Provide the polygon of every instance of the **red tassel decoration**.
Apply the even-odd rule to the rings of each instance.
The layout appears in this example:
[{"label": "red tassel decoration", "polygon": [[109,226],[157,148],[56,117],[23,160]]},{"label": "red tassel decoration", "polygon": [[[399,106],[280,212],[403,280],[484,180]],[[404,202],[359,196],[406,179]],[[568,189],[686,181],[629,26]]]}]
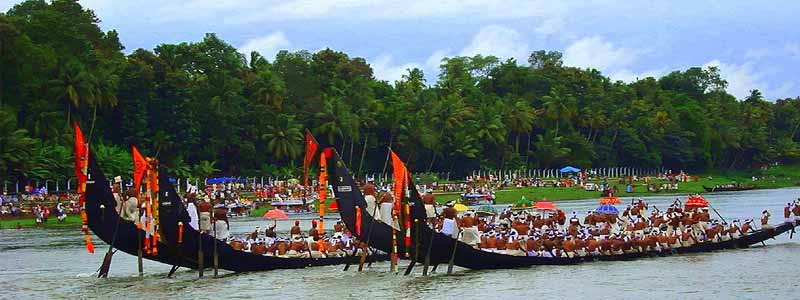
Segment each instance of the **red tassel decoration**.
[{"label": "red tassel decoration", "polygon": [[184,226],[182,222],[179,222],[178,225],[178,236],[177,243],[180,244],[183,242],[183,226]]},{"label": "red tassel decoration", "polygon": [[356,218],[355,225],[356,235],[361,236],[362,218],[361,208],[357,206],[356,207]]}]

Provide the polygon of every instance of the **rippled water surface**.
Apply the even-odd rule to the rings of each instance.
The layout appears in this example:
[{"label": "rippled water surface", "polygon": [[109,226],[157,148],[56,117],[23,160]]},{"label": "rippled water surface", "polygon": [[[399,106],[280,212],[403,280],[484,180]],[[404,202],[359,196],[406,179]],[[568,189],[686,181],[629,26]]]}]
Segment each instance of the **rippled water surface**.
[{"label": "rippled water surface", "polygon": [[[754,248],[618,262],[596,262],[573,266],[544,266],[513,270],[473,271],[458,269],[454,276],[444,276],[443,269],[432,277],[421,277],[421,267],[411,276],[399,276],[389,273],[389,263],[377,263],[364,272],[342,271],[342,266],[318,267],[299,270],[283,270],[241,274],[225,273],[218,278],[207,277],[197,280],[197,272],[181,269],[175,278],[165,278],[170,266],[145,261],[145,278],[138,278],[136,271],[136,258],[123,253],[115,254],[109,279],[96,279],[93,274],[101,263],[107,246],[96,238],[97,251],[93,256],[85,252],[79,230],[29,230],[0,230],[0,299],[311,299],[612,299],[788,299],[798,299],[800,294],[795,274],[800,262],[800,242],[784,235]],[[705,196],[727,220],[735,218],[757,218],[763,209],[769,209],[773,216],[773,223],[781,222],[783,205],[800,196],[800,188],[715,194]],[[584,212],[597,206],[597,199],[555,203],[563,210]],[[257,219],[239,219],[232,222],[233,232],[242,233],[266,222]],[[667,206],[675,197],[651,197],[648,202],[662,208]],[[287,230],[291,223],[284,221],[279,223],[279,228]],[[310,221],[303,221],[305,229]]]}]

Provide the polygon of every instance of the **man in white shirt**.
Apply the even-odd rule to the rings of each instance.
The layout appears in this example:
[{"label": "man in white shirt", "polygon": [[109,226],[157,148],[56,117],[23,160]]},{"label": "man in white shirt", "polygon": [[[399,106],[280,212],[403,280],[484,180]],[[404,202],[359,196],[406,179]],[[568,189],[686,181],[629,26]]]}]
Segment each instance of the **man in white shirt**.
[{"label": "man in white shirt", "polygon": [[195,204],[196,200],[196,195],[193,193],[189,193],[186,197],[187,204],[186,209],[188,214],[190,218],[189,224],[194,230],[199,230],[199,216],[197,208]]}]

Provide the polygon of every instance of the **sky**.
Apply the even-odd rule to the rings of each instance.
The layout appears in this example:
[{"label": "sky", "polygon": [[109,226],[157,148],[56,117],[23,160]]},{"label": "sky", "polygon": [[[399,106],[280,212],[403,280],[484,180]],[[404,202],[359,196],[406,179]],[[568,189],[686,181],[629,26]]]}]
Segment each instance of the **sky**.
[{"label": "sky", "polygon": [[[480,54],[515,59],[526,64],[530,52],[537,50],[555,50],[563,53],[565,65],[597,69],[613,79],[629,82],[650,76],[659,77],[672,71],[697,66],[718,66],[729,84],[728,92],[740,98],[747,96],[752,89],[759,89],[769,100],[800,96],[800,80],[796,74],[800,67],[800,18],[795,17],[800,8],[799,1],[656,1],[567,1],[413,0],[396,1],[380,0],[157,0],[82,0],[81,4],[95,11],[102,21],[103,30],[117,29],[128,53],[138,48],[151,49],[159,44],[198,41],[208,32],[213,32],[245,53],[255,49],[270,59],[280,50],[317,50],[328,48],[343,51],[351,56],[364,57],[373,68],[377,78],[390,81],[398,80],[409,68],[418,67],[424,71],[429,84],[435,82],[442,57]],[[20,0],[0,0],[0,11],[6,11]]]}]

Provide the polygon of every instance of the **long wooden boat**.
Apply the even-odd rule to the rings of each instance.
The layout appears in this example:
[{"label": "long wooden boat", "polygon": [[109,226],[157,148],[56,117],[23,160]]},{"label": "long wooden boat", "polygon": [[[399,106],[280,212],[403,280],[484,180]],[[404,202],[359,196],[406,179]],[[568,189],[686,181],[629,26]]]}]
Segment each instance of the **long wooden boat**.
[{"label": "long wooden boat", "polygon": [[[220,269],[237,272],[260,271],[279,269],[295,269],[316,266],[334,265],[359,262],[359,256],[320,258],[287,258],[259,255],[233,249],[230,245],[207,234],[201,234],[189,226],[189,216],[173,185],[168,180],[166,170],[162,169],[159,183],[160,189],[160,226],[162,230],[162,240],[157,244],[158,250],[157,255],[144,255],[145,259],[151,260],[175,266],[197,269],[199,265],[198,250],[203,249],[204,268],[213,267],[215,248]],[[120,218],[116,208],[116,204],[108,181],[98,166],[94,157],[90,155],[89,168],[89,177],[85,204],[89,228],[102,240],[120,251],[136,256],[145,235],[144,231],[137,228],[134,223]],[[182,240],[178,243],[178,222],[184,222]],[[388,260],[387,254],[370,257],[374,260]]]},{"label": "long wooden boat", "polygon": [[708,192],[719,192],[740,191],[753,190],[757,188],[756,187],[752,186],[727,186],[713,187],[709,187],[703,186],[704,189]]},{"label": "long wooden boat", "polygon": [[[783,223],[768,230],[758,230],[736,239],[720,242],[706,242],[687,247],[678,248],[668,252],[651,251],[614,255],[590,256],[569,258],[563,257],[542,257],[514,256],[480,250],[435,231],[425,224],[417,223],[412,229],[412,235],[415,239],[413,248],[406,251],[418,260],[428,255],[431,264],[439,264],[448,263],[452,257],[454,264],[468,269],[502,269],[526,267],[536,265],[569,265],[595,261],[613,261],[687,253],[708,252],[725,249],[745,248],[757,244],[793,229],[796,223]],[[328,165],[336,165],[335,171],[331,177],[337,199],[342,220],[354,233],[356,226],[356,210],[366,211],[366,204],[350,173],[335,155],[329,158]],[[361,214],[359,239],[372,241],[369,245],[388,253],[391,249],[393,231],[391,227],[375,220],[368,214]],[[411,183],[411,215],[414,220],[425,220],[425,213],[421,198]]]},{"label": "long wooden boat", "polygon": [[[115,200],[109,182],[98,165],[94,156],[90,154],[89,159],[88,178],[86,192],[85,211],[87,215],[88,226],[97,237],[120,251],[136,256],[140,248],[140,244],[145,238],[145,232],[141,230],[132,222],[122,219],[118,213]],[[195,265],[194,260],[178,254],[175,248],[162,242],[157,243],[158,254],[144,256],[146,259],[177,266],[188,267]]]}]

